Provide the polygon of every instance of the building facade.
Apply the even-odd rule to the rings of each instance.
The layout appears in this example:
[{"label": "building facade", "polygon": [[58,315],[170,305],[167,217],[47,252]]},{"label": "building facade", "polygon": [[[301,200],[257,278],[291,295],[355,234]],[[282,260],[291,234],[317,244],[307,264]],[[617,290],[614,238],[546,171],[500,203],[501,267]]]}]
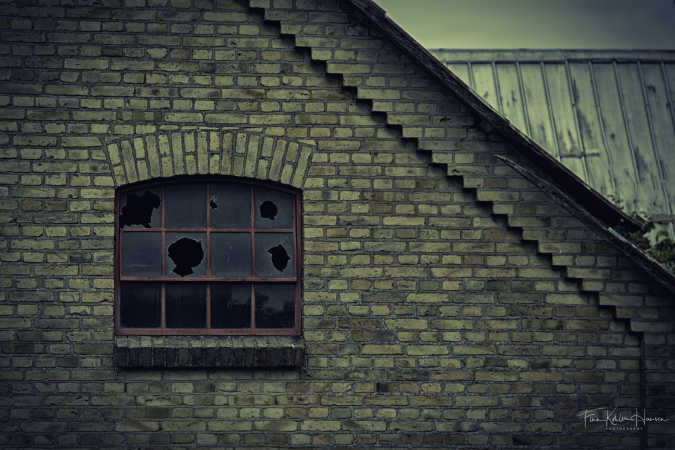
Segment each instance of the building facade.
[{"label": "building facade", "polygon": [[[7,448],[348,448],[668,447],[674,430],[673,354],[674,278],[615,232],[637,225],[495,113],[368,1],[260,0],[95,0],[7,2],[0,13],[0,140],[2,247],[0,273],[0,445]],[[651,422],[598,422],[615,408],[623,417],[638,411]],[[200,285],[198,298],[171,292]]]}]

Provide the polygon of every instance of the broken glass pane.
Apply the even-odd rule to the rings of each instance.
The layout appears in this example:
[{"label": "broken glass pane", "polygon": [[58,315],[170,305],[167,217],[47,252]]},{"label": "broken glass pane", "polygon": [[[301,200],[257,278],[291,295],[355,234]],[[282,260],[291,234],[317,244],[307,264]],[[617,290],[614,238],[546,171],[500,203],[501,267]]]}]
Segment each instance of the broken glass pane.
[{"label": "broken glass pane", "polygon": [[266,277],[292,277],[294,274],[294,262],[293,235],[290,233],[256,233],[255,239],[256,265],[256,275]]},{"label": "broken glass pane", "polygon": [[129,276],[161,276],[161,234],[158,232],[124,232],[122,235],[122,274]]},{"label": "broken glass pane", "polygon": [[204,328],[206,325],[206,286],[201,284],[175,283],[166,285],[166,326],[169,328]]},{"label": "broken glass pane", "polygon": [[159,327],[161,323],[161,310],[160,291],[161,287],[159,284],[139,283],[122,283],[120,294],[120,323],[122,327],[141,327],[146,328]]},{"label": "broken glass pane", "polygon": [[255,320],[256,328],[295,328],[295,298],[296,286],[292,284],[278,284],[259,284],[255,286]]},{"label": "broken glass pane", "polygon": [[206,270],[206,238],[205,233],[166,233],[167,253],[166,251],[167,273],[168,276],[200,276],[205,274]]},{"label": "broken glass pane", "polygon": [[271,228],[290,228],[292,224],[293,196],[283,192],[261,188],[255,188],[255,227],[268,229]]},{"label": "broken glass pane", "polygon": [[211,233],[211,271],[213,275],[227,277],[237,277],[250,276],[252,273],[250,233]]},{"label": "broken glass pane", "polygon": [[251,324],[251,289],[250,285],[211,285],[211,328],[250,328]]},{"label": "broken glass pane", "polygon": [[161,224],[161,210],[160,206],[161,200],[161,192],[157,190],[137,190],[139,191],[128,192],[125,196],[125,202],[120,211],[119,224],[120,228],[126,227],[139,228],[146,228],[159,227]]},{"label": "broken glass pane", "polygon": [[191,183],[190,184],[170,185],[166,187],[166,226],[169,228],[184,228],[205,227],[206,222],[205,203],[206,190],[204,185]]},{"label": "broken glass pane", "polygon": [[216,228],[250,228],[250,188],[246,185],[223,185],[211,185],[210,199],[209,203],[211,223],[211,227]]}]

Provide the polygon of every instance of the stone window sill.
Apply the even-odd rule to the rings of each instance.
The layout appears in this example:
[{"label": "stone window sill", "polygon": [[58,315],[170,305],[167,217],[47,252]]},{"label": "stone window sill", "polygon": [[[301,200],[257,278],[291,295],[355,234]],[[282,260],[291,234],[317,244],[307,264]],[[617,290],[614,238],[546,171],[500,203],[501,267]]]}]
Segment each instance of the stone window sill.
[{"label": "stone window sill", "polygon": [[290,336],[126,336],[115,336],[114,361],[116,366],[122,368],[291,368],[304,366],[305,345],[301,337]]}]

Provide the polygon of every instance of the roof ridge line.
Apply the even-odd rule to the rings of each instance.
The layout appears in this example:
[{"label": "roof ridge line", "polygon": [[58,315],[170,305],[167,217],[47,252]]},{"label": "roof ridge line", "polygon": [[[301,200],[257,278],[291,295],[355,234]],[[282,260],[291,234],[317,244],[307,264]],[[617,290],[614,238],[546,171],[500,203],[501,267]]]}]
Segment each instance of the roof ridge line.
[{"label": "roof ridge line", "polygon": [[493,49],[487,48],[479,49],[433,48],[428,50],[444,63],[453,62],[526,62],[531,61],[544,62],[564,60],[581,61],[647,61],[668,62],[675,61],[675,50],[661,49],[568,49],[564,48],[554,49],[521,48],[515,49]]}]

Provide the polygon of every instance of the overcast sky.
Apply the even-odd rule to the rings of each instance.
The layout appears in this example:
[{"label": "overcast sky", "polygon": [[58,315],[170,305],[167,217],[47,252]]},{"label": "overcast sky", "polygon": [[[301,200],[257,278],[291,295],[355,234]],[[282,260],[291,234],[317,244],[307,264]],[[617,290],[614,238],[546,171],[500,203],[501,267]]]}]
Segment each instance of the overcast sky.
[{"label": "overcast sky", "polygon": [[524,48],[591,49],[675,49],[675,0],[415,0],[374,0],[401,26],[426,48],[487,49]]}]

